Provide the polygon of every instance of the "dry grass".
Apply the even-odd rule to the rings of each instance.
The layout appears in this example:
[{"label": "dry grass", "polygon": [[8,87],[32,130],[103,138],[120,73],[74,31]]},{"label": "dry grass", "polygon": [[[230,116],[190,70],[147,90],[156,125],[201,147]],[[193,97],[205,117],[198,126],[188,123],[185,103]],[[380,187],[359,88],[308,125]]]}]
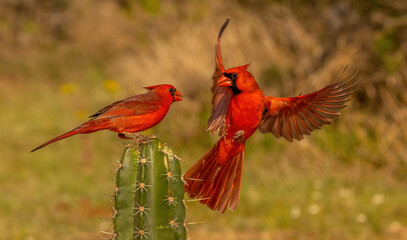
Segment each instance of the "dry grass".
[{"label": "dry grass", "polygon": [[268,95],[289,96],[310,92],[334,80],[348,63],[359,69],[360,88],[339,120],[300,142],[290,144],[267,135],[257,134],[248,142],[240,206],[237,211],[220,215],[192,202],[188,214],[190,221],[208,221],[204,224],[190,225],[191,239],[382,239],[407,239],[407,199],[405,178],[407,173],[407,129],[403,127],[407,119],[407,62],[407,21],[404,13],[407,9],[405,1],[380,2],[334,2],[318,1],[312,5],[296,0],[289,4],[265,1],[216,1],[177,3],[177,1],[100,1],[80,0],[70,1],[4,1],[0,5],[0,105],[2,112],[0,137],[2,160],[0,175],[2,197],[0,201],[0,231],[6,239],[94,239],[99,230],[110,230],[109,220],[100,219],[110,215],[109,194],[112,188],[113,162],[120,156],[123,143],[113,133],[105,132],[71,138],[33,154],[27,152],[38,144],[74,127],[99,108],[114,101],[143,91],[141,87],[161,83],[172,83],[185,95],[185,100],[174,105],[164,121],[148,133],[154,133],[173,147],[184,160],[183,167],[187,168],[214,143],[216,136],[209,136],[204,130],[210,111],[210,79],[214,66],[214,45],[217,32],[226,17],[232,18],[222,43],[225,65],[229,67],[251,63],[250,70]]}]

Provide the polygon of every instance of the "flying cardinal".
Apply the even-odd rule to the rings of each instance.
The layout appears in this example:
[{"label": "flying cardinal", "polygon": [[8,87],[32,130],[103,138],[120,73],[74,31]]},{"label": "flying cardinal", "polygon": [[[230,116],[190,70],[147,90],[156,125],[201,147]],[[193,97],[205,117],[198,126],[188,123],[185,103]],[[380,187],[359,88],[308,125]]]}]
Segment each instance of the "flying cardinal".
[{"label": "flying cardinal", "polygon": [[116,102],[103,108],[91,116],[89,121],[86,122],[72,130],[53,139],[39,146],[31,151],[32,152],[59,140],[78,134],[86,134],[101,130],[107,129],[118,133],[119,138],[128,138],[124,134],[137,135],[134,133],[149,129],[156,125],[164,118],[168,111],[171,104],[176,101],[180,101],[182,96],[172,85],[164,84],[148,87],[144,87],[149,91],[146,93],[127,98]]},{"label": "flying cardinal", "polygon": [[212,113],[208,123],[207,130],[212,132],[219,131],[221,139],[188,170],[184,176],[187,183],[184,187],[190,198],[197,198],[213,210],[217,210],[223,213],[228,208],[234,211],[238,204],[246,140],[258,129],[263,133],[271,133],[277,138],[282,137],[291,142],[293,139],[302,140],[304,135],[310,135],[313,130],[321,128],[323,124],[329,124],[331,120],[337,118],[340,114],[340,110],[345,107],[349,96],[353,91],[356,83],[353,79],[357,72],[352,73],[352,68],[344,73],[333,83],[319,90],[306,95],[288,98],[265,96],[252,75],[247,70],[248,65],[240,66],[225,70],[222,59],[220,47],[221,36],[228,23],[229,19],[224,23],[219,33],[216,48],[216,65],[213,77],[213,86]]}]

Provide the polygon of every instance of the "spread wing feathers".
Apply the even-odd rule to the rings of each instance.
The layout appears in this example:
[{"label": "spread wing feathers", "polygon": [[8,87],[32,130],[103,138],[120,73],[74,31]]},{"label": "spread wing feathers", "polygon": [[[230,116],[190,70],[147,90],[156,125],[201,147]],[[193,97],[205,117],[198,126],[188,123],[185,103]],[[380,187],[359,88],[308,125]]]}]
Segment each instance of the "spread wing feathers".
[{"label": "spread wing feathers", "polygon": [[299,140],[303,139],[303,135],[310,135],[314,129],[320,129],[323,124],[331,124],[330,120],[337,118],[340,114],[340,110],[346,106],[345,103],[350,100],[349,95],[356,90],[354,86],[358,83],[354,79],[358,71],[351,69],[343,72],[335,82],[315,92],[302,96],[287,98],[265,97],[265,111],[262,119],[259,125],[259,130],[263,133],[271,132],[276,138],[283,137],[290,142],[294,139]]},{"label": "spread wing feathers", "polygon": [[212,81],[213,79],[212,88],[213,97],[212,100],[212,111],[211,116],[208,121],[208,125],[207,130],[213,133],[219,129],[219,135],[223,135],[225,131],[226,123],[226,116],[230,100],[233,95],[233,93],[231,89],[227,87],[221,87],[217,86],[217,82],[222,75],[225,71],[221,54],[221,49],[220,45],[221,41],[221,36],[229,21],[227,18],[218,35],[217,42],[215,49],[215,70],[213,74]]},{"label": "spread wing feathers", "polygon": [[140,115],[150,113],[158,110],[162,104],[157,94],[152,92],[147,93],[135,96],[119,101],[113,103],[103,108],[94,114],[89,117],[91,118],[105,118],[120,117]]}]

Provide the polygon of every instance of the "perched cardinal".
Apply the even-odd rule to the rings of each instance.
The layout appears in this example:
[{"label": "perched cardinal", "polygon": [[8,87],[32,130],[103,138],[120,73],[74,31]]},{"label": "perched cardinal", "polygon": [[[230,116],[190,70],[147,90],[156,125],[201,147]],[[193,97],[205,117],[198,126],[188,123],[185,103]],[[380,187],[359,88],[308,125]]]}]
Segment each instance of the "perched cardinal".
[{"label": "perched cardinal", "polygon": [[208,130],[212,132],[219,131],[221,139],[188,170],[184,177],[187,183],[185,188],[190,198],[197,198],[213,210],[217,210],[223,213],[228,208],[234,211],[238,204],[246,140],[258,129],[263,133],[271,132],[276,138],[283,137],[290,142],[294,139],[301,140],[304,135],[310,135],[314,129],[320,129],[323,124],[329,124],[331,120],[337,118],[340,114],[340,110],[345,107],[349,96],[354,89],[356,82],[352,80],[357,73],[351,74],[352,69],[341,75],[337,81],[317,91],[306,95],[288,98],[281,98],[265,96],[253,77],[247,70],[248,65],[233,68],[225,70],[221,56],[220,45],[221,36],[229,21],[228,19],[219,32],[216,48],[216,65],[213,77],[213,85],[212,114],[208,122]]},{"label": "perched cardinal", "polygon": [[116,102],[103,108],[91,116],[92,119],[86,122],[74,129],[51,140],[39,146],[31,151],[32,152],[59,140],[78,134],[86,134],[101,130],[108,129],[117,133],[120,138],[127,138],[124,134],[137,135],[134,133],[149,129],[156,125],[164,118],[168,111],[171,104],[176,101],[180,101],[182,96],[172,85],[166,84],[148,87],[144,87],[149,91],[146,93],[127,98]]}]

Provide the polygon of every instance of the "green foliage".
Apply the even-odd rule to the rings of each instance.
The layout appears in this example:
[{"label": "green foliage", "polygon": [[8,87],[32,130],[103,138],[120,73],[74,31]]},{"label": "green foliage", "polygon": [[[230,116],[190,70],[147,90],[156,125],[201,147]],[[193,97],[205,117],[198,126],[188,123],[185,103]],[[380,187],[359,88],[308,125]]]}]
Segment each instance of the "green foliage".
[{"label": "green foliage", "polygon": [[154,14],[158,13],[160,9],[160,0],[140,0],[139,3],[142,9],[146,11],[147,12]]},{"label": "green foliage", "polygon": [[283,83],[283,76],[282,69],[276,65],[272,65],[263,70],[260,80],[261,83],[264,88],[274,87],[275,88],[282,89]]},{"label": "green foliage", "polygon": [[142,143],[136,147],[126,147],[121,160],[117,167],[117,172],[115,192],[115,206],[113,211],[114,231],[114,239],[127,240],[140,239],[186,239],[186,230],[184,223],[186,214],[184,200],[184,185],[181,175],[181,169],[177,158],[173,153],[171,149],[160,143],[156,138]]},{"label": "green foliage", "polygon": [[397,40],[397,36],[396,31],[389,31],[391,32],[384,33],[378,37],[378,38],[375,42],[374,48],[376,53],[381,61],[386,70],[390,73],[394,73],[397,72],[400,67],[401,63],[400,59],[394,54],[397,50],[399,44]]}]

